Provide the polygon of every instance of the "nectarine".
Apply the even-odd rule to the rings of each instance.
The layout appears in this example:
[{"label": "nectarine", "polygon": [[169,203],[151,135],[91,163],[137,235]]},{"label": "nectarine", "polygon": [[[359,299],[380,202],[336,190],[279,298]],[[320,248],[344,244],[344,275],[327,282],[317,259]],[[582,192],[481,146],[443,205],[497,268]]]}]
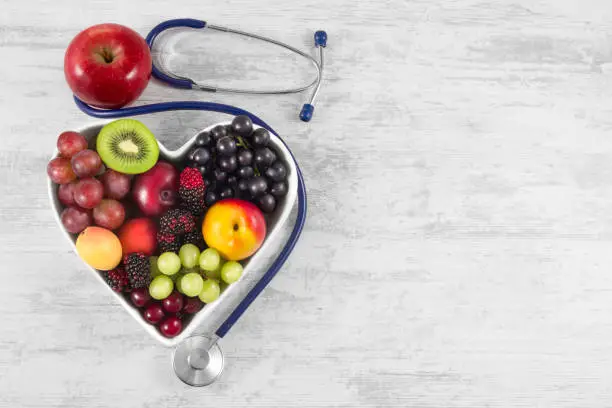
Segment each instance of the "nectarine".
[{"label": "nectarine", "polygon": [[203,221],[202,230],[203,236],[208,246],[217,249],[226,260],[237,261],[250,257],[261,247],[266,235],[266,226],[263,214],[259,208],[250,202],[238,199],[227,199],[218,202],[209,209]]}]

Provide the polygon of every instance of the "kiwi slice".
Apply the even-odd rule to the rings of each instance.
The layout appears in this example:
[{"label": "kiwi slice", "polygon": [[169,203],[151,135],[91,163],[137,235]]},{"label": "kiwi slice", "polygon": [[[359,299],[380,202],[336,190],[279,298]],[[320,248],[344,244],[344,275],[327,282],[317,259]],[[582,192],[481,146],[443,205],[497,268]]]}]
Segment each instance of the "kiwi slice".
[{"label": "kiwi slice", "polygon": [[133,119],[119,119],[108,124],[103,127],[98,135],[96,145],[97,151],[106,166],[116,171],[127,174],[137,174],[144,173],[155,165],[159,156],[159,147],[155,137],[151,131],[142,123]]}]

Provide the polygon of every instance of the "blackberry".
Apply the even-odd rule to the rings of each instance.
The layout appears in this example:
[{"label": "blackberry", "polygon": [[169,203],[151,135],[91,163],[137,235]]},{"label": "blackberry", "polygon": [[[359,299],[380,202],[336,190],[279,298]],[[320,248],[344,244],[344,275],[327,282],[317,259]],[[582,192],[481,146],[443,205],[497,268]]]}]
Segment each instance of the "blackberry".
[{"label": "blackberry", "polygon": [[165,234],[181,235],[194,230],[195,228],[195,220],[193,215],[188,210],[181,208],[175,208],[168,211],[161,216],[160,221],[160,231]]},{"label": "blackberry", "polygon": [[114,291],[119,293],[123,292],[127,292],[131,291],[130,281],[126,272],[123,268],[119,267],[118,268],[108,271],[104,273],[104,278],[107,283],[112,289]]},{"label": "blackberry", "polygon": [[178,253],[181,245],[181,241],[178,235],[169,234],[160,232],[157,232],[157,238],[158,248],[160,253],[169,252],[173,252]]},{"label": "blackberry", "polygon": [[206,247],[205,246],[205,245],[202,234],[200,231],[191,231],[193,232],[186,233],[182,238],[182,245],[190,243],[195,245],[201,250]]},{"label": "blackberry", "polygon": [[202,215],[204,213],[205,205],[203,197],[201,201],[200,201],[196,199],[195,202],[189,202],[183,201],[181,207],[185,209],[193,215],[197,217],[198,216]]},{"label": "blackberry", "polygon": [[132,253],[125,256],[124,263],[128,278],[131,285],[134,289],[148,286],[151,280],[150,273],[150,263],[148,257],[141,253]]}]

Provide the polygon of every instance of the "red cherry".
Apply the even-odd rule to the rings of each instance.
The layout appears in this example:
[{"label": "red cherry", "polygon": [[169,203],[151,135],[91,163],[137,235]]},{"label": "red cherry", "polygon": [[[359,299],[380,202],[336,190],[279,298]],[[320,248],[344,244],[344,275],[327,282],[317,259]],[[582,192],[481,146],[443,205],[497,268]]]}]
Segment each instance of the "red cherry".
[{"label": "red cherry", "polygon": [[189,297],[184,301],[183,312],[184,312],[188,314],[192,314],[196,313],[201,310],[204,305],[202,301],[200,301],[198,297],[189,298]]},{"label": "red cherry", "polygon": [[153,303],[148,306],[145,310],[143,316],[146,321],[152,324],[157,324],[163,319],[165,315],[161,304],[157,303]]},{"label": "red cherry", "polygon": [[173,317],[169,317],[162,322],[159,327],[162,334],[166,337],[170,338],[174,337],[180,333],[182,329],[182,324],[181,320],[177,317],[171,316]]},{"label": "red cherry", "polygon": [[138,288],[134,290],[133,290],[130,295],[132,303],[136,306],[138,307],[142,307],[146,305],[149,301],[151,298],[150,296],[147,288]]},{"label": "red cherry", "polygon": [[182,309],[183,305],[183,295],[177,291],[173,291],[173,292],[161,302],[165,310],[170,313],[177,313]]}]

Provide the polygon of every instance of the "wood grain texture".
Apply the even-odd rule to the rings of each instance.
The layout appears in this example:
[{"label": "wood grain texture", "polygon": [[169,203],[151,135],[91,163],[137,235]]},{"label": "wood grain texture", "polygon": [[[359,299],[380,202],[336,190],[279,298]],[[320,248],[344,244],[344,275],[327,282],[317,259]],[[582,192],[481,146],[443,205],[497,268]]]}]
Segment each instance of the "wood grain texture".
[{"label": "wood grain texture", "polygon": [[[612,107],[612,4],[605,0],[467,0],[323,1],[182,1],[78,2],[63,0],[33,2],[0,0],[0,135],[0,264],[3,268],[0,289],[0,407],[245,407],[388,407],[609,407],[612,400],[612,257]],[[204,99],[238,105],[261,115],[285,137],[304,170],[311,205],[305,232],[289,263],[221,343],[228,359],[221,381],[206,389],[192,389],[177,381],[170,367],[170,351],[155,344],[90,277],[53,222],[45,190],[45,166],[59,132],[91,121],[74,107],[62,73],[63,51],[77,31],[104,20],[126,24],[144,34],[159,21],[179,17],[194,17],[280,39],[309,51],[314,29],[328,30],[327,71],[314,120],[306,126],[296,119],[304,96],[250,97],[186,92],[151,83],[141,101]],[[262,86],[308,77],[309,70],[276,49],[226,37],[213,40],[191,35],[171,44],[168,64],[191,74],[242,85],[251,80]],[[176,112],[144,118],[167,143],[179,145],[197,129],[223,117],[211,114]]]}]

